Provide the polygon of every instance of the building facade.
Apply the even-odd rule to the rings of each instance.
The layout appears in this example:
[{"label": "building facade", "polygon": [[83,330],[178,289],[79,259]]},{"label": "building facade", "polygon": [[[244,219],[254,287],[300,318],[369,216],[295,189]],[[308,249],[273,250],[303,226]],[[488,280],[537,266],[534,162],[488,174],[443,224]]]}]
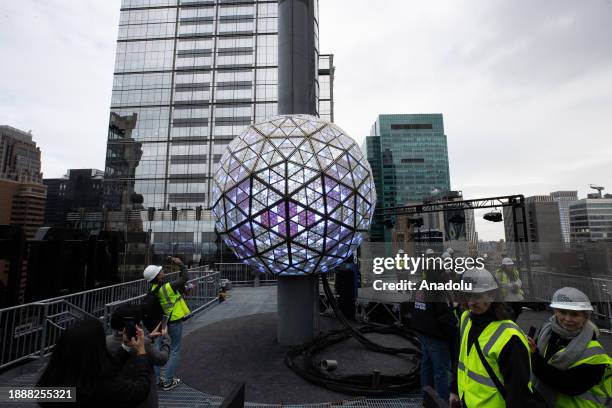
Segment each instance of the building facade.
[{"label": "building facade", "polygon": [[[5,227],[1,228],[4,242],[0,259],[0,294],[3,298],[0,302],[4,304],[10,297],[10,302],[16,303],[22,301],[25,292],[27,266],[25,262],[10,259],[15,254],[15,248],[19,247],[18,240],[32,239],[38,230],[43,224],[46,195],[46,186],[42,184],[41,161],[41,152],[32,138],[32,134],[3,124],[0,128],[0,225],[13,227]],[[17,235],[22,238],[16,240]],[[19,261],[21,265],[14,264]]]},{"label": "building facade", "polygon": [[[214,238],[214,226],[210,212],[211,180],[219,161],[229,142],[247,126],[277,113],[278,41],[278,3],[274,0],[145,0],[123,0],[119,27],[105,169],[104,207],[111,211],[129,211],[142,209],[142,217],[152,231],[152,241],[162,247],[181,245],[193,252],[206,240]],[[318,6],[315,0],[315,57],[320,63],[317,91],[319,112],[324,118],[333,120],[333,55],[318,55]]]},{"label": "building facade", "polygon": [[553,199],[553,200],[557,202],[559,209],[561,232],[564,244],[566,245],[570,243],[570,230],[569,207],[572,203],[578,200],[577,191],[558,191],[554,192],[551,192],[550,195]]},{"label": "building facade", "polygon": [[103,203],[103,188],[104,172],[96,169],[69,169],[63,178],[44,179],[43,182],[47,187],[47,198],[45,208],[45,217],[44,222],[45,226],[64,226],[66,222],[66,217],[69,212],[74,211],[101,211]]},{"label": "building facade", "polygon": [[23,182],[41,183],[42,178],[41,167],[41,153],[35,142],[33,141],[31,132],[26,132],[9,126],[3,125],[0,128],[0,178]]},{"label": "building facade", "polygon": [[612,194],[607,194],[602,197],[581,199],[569,205],[570,231],[571,241],[576,243],[594,241],[612,242]]},{"label": "building facade", "polygon": [[46,196],[46,187],[42,184],[41,161],[41,152],[32,138],[32,134],[3,124],[0,128],[0,197],[2,197],[0,207],[0,224],[14,225],[23,227],[26,238],[32,238],[39,227],[43,226],[44,211]]},{"label": "building facade", "polygon": [[[444,130],[442,114],[385,114],[379,115],[362,147],[371,166],[377,191],[377,208],[386,208],[419,202],[437,191],[450,191],[450,181],[447,140]],[[386,240],[381,218],[375,216],[371,231],[371,239],[375,241]]]},{"label": "building facade", "polygon": [[[563,244],[559,207],[556,200],[550,195],[538,195],[525,198],[526,221],[527,237],[529,244],[529,252],[532,260],[537,261],[547,262],[550,254],[562,252]],[[523,228],[521,216],[521,212],[517,210],[517,228],[518,234],[515,235],[514,230],[512,212],[508,207],[504,207],[504,230],[510,256],[516,256],[515,251],[515,243],[522,239],[523,235]]]},{"label": "building facade", "polygon": [[[454,204],[452,209],[447,211],[431,212],[417,214],[397,216],[393,232],[393,242],[423,242],[422,249],[431,248],[441,253],[449,247],[459,251],[463,254],[475,253],[478,248],[478,240],[475,228],[474,210],[464,205]],[[425,204],[431,204],[443,202],[458,202],[463,200],[462,191],[446,191],[430,195],[414,205]]]}]

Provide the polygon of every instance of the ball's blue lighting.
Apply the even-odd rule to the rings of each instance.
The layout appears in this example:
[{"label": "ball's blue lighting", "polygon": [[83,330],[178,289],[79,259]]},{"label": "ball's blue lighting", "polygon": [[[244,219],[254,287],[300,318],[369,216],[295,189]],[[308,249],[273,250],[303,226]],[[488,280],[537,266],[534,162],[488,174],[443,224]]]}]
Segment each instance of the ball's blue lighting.
[{"label": "ball's blue lighting", "polygon": [[281,275],[301,275],[327,272],[352,253],[360,244],[370,225],[376,199],[376,194],[370,167],[356,143],[337,126],[310,115],[280,115],[249,127],[232,141],[221,158],[220,165],[214,176],[213,191],[213,209],[217,229],[222,235],[225,242],[243,262],[256,266],[259,270]]}]

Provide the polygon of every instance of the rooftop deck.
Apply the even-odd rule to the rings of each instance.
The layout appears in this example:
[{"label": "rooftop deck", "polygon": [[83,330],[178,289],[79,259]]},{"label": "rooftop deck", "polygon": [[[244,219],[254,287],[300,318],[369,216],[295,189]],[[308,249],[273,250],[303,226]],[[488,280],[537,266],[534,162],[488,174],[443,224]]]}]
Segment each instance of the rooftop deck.
[{"label": "rooftop deck", "polygon": [[[277,305],[276,286],[262,286],[257,288],[249,287],[238,287],[228,292],[228,297],[226,301],[215,305],[202,312],[186,322],[184,329],[184,337],[188,336],[197,330],[222,320],[238,318],[256,314],[275,313]],[[206,394],[183,383],[180,387],[168,392],[159,392],[159,407],[217,407],[222,400],[222,396]],[[298,405],[282,404],[287,407],[306,407],[319,408],[337,406],[358,407],[362,408],[371,407],[422,407],[422,400],[417,397],[410,397],[391,399],[372,399],[358,398],[347,396],[342,403],[338,401],[327,403],[318,403]],[[47,359],[39,359],[10,369],[0,374],[0,386],[16,387],[33,385],[45,363]],[[519,319],[519,323],[526,331],[532,325],[538,327],[551,315],[547,312],[534,312],[526,310]],[[610,354],[612,350],[612,334],[602,334],[601,341]],[[271,407],[280,405],[272,404],[251,402],[246,405],[252,407]],[[24,404],[13,403],[5,406],[18,407],[35,407],[34,403]],[[182,364],[186,364],[188,360],[183,355]],[[249,400],[248,391],[245,399]]]}]

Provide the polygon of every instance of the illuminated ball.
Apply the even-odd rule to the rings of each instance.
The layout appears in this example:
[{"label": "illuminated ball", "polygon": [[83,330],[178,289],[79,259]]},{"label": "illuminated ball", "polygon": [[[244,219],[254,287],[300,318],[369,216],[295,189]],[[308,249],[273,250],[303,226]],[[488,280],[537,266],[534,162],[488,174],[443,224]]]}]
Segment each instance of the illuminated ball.
[{"label": "illuminated ball", "polygon": [[249,127],[232,141],[223,155],[213,183],[213,209],[217,229],[226,243],[242,261],[265,271],[280,275],[302,275],[327,272],[351,254],[360,244],[371,223],[376,197],[371,169],[355,141],[336,125],[310,115],[280,115]]}]

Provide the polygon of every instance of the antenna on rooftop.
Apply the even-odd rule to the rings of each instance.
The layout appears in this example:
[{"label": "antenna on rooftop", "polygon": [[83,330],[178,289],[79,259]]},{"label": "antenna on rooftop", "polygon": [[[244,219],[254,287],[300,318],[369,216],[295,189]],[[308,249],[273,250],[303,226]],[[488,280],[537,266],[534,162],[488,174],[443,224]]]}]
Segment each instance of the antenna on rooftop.
[{"label": "antenna on rooftop", "polygon": [[594,184],[590,184],[589,186],[590,188],[598,191],[599,198],[603,197],[602,196],[602,190],[604,190],[604,188],[605,187]]}]

